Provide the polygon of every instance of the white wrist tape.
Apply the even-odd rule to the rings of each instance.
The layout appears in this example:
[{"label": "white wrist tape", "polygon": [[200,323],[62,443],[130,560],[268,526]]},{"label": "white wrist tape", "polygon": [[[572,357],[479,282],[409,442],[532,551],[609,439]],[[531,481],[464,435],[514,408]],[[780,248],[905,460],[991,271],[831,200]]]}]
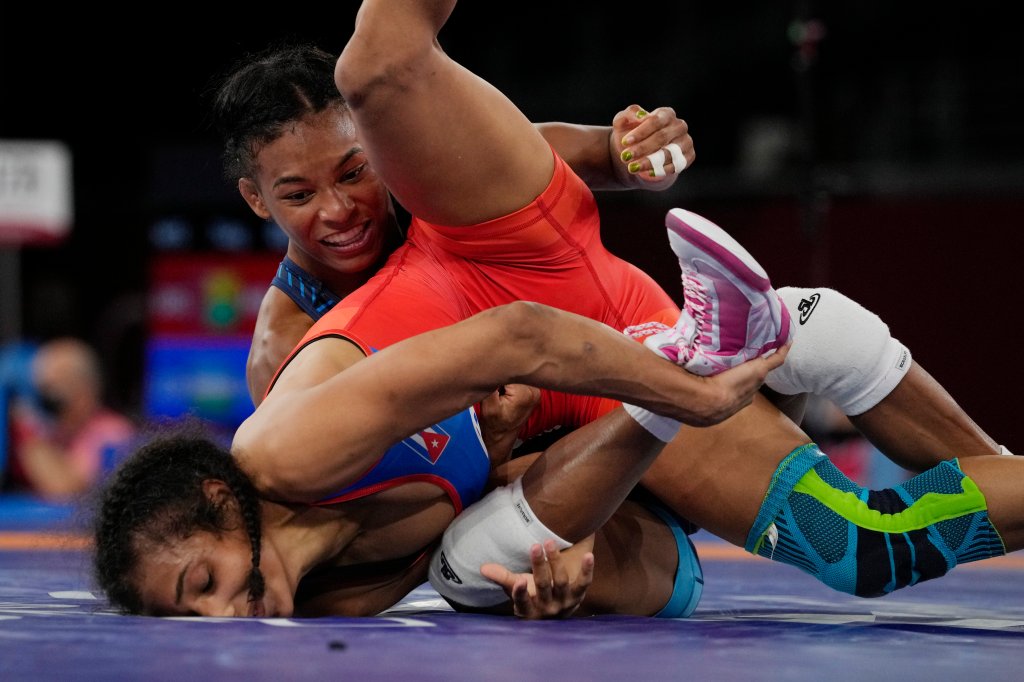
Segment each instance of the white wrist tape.
[{"label": "white wrist tape", "polygon": [[831,400],[848,416],[860,415],[876,405],[894,389],[910,369],[912,360],[909,349],[891,336],[888,326],[876,315],[834,289],[785,287],[777,290],[793,317],[794,341],[785,363],[768,374],[765,384],[773,390],[786,395],[809,393]]},{"label": "white wrist tape", "polygon": [[676,420],[656,414],[647,410],[624,402],[622,405],[627,414],[654,436],[660,440],[667,443],[673,441],[682,424]]},{"label": "white wrist tape", "polygon": [[559,551],[574,544],[557,536],[541,522],[530,507],[523,493],[521,479],[517,479],[510,485],[498,488],[470,506],[451,523],[444,534],[441,543],[432,556],[429,571],[429,581],[433,588],[446,599],[466,606],[477,607],[493,606],[509,600],[508,596],[500,586],[481,576],[480,569],[484,563],[499,563],[514,572],[527,572],[531,569],[530,551],[531,545],[553,539]]}]

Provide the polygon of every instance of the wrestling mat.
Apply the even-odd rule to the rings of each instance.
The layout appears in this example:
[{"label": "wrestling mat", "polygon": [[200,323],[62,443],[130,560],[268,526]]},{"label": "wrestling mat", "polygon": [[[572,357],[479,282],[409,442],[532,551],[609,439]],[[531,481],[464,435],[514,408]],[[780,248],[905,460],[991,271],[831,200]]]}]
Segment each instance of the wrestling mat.
[{"label": "wrestling mat", "polygon": [[877,599],[859,599],[833,591],[796,569],[747,554],[704,533],[693,536],[703,563],[706,583],[702,600],[694,616],[679,620],[613,616],[543,622],[453,613],[431,588],[423,586],[390,611],[374,618],[262,619],[165,619],[117,616],[91,588],[87,536],[71,530],[76,522],[67,510],[18,499],[0,501],[0,681],[31,680],[325,680],[623,680],[817,680],[862,682],[868,680],[1024,680],[1024,587],[1024,553],[959,567],[947,576]]}]

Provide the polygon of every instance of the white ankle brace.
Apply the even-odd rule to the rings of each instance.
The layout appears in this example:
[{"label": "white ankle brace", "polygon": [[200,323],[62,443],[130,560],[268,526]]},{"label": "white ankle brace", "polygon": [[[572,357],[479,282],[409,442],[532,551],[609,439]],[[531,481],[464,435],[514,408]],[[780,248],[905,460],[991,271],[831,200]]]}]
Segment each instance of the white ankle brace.
[{"label": "white ankle brace", "polygon": [[777,290],[790,312],[794,329],[794,341],[785,363],[767,375],[766,385],[774,391],[788,395],[809,393],[831,400],[848,416],[859,415],[873,407],[891,392],[905,376],[911,365],[911,351],[890,335],[889,328],[878,316],[839,292],[828,288],[805,288],[785,287]]}]

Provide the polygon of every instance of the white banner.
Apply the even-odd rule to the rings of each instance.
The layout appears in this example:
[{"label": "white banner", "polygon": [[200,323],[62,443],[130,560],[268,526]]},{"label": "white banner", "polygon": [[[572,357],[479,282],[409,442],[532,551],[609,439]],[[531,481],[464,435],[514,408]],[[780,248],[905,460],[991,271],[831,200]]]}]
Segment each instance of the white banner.
[{"label": "white banner", "polygon": [[57,141],[28,141],[0,140],[0,244],[47,243],[61,240],[70,232],[73,222],[72,165],[70,151],[64,143]]}]

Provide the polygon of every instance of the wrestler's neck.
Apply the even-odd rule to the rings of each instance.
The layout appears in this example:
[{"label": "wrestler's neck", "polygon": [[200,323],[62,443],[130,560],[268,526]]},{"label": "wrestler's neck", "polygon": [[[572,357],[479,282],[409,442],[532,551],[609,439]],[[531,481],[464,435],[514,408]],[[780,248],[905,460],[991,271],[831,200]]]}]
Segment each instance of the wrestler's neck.
[{"label": "wrestler's neck", "polygon": [[329,508],[305,505],[285,505],[264,501],[262,517],[263,542],[274,545],[280,556],[285,558],[289,571],[296,584],[306,574],[315,567],[328,562],[343,551],[361,531],[359,521]]}]

